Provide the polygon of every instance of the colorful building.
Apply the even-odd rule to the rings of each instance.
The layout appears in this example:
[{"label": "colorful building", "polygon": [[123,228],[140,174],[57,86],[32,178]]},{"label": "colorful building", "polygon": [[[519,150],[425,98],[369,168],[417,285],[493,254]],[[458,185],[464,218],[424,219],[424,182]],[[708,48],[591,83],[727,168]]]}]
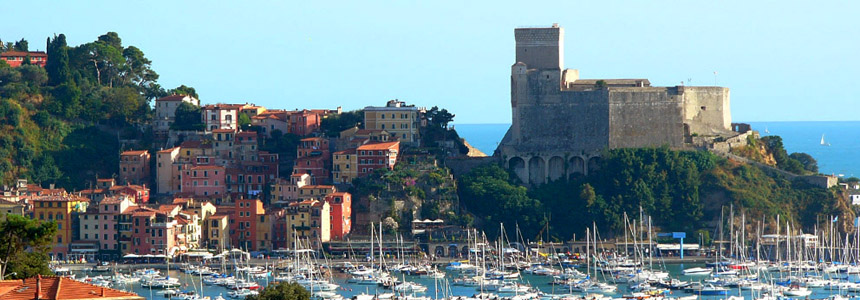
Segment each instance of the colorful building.
[{"label": "colorful building", "polygon": [[270,249],[270,242],[258,239],[258,227],[267,224],[271,224],[266,221],[265,212],[262,201],[257,199],[237,199],[235,202],[235,207],[231,216],[231,220],[236,220],[231,222],[230,230],[231,228],[232,245],[249,251],[258,251],[266,249]]},{"label": "colorful building", "polygon": [[230,235],[230,214],[226,213],[219,213],[221,212],[211,215],[206,219],[204,229],[206,232],[204,239],[205,247],[208,249],[220,252],[226,250],[228,250],[232,247]]},{"label": "colorful building", "polygon": [[48,57],[47,53],[40,51],[31,51],[27,52],[21,51],[9,51],[0,53],[0,60],[4,60],[9,66],[13,67],[17,67],[21,66],[28,56],[30,59],[30,65],[36,65],[41,67],[45,67]]},{"label": "colorful building", "polygon": [[252,124],[260,128],[260,132],[268,137],[272,137],[272,132],[277,131],[281,132],[283,134],[289,133],[289,116],[287,111],[266,111],[258,115],[251,117]]},{"label": "colorful building", "polygon": [[306,174],[292,174],[290,180],[278,179],[273,183],[271,188],[272,202],[279,205],[285,205],[293,201],[297,201],[299,198],[299,190],[300,188],[311,184],[310,175]]},{"label": "colorful building", "polygon": [[31,202],[33,206],[33,219],[41,221],[56,221],[58,228],[57,234],[54,239],[54,245],[49,254],[55,259],[60,260],[64,260],[69,258],[70,244],[77,232],[73,228],[74,220],[78,213],[85,212],[89,203],[88,199],[82,197],[70,195],[60,195],[58,196],[44,196],[32,198]]},{"label": "colorful building", "polygon": [[229,129],[238,130],[238,120],[240,111],[247,105],[241,104],[215,104],[213,105],[209,105],[203,106],[201,112],[206,129],[208,131],[219,129]]},{"label": "colorful building", "polygon": [[145,185],[150,183],[150,153],[146,150],[139,150],[137,151],[125,151],[121,153],[119,165],[120,167],[120,184],[128,184]]},{"label": "colorful building", "polygon": [[89,256],[88,260],[96,256],[102,259],[117,259],[122,256],[119,231],[119,216],[125,211],[129,209],[133,209],[137,207],[132,198],[127,196],[108,197],[96,204],[90,205],[85,212],[78,214],[79,225],[78,228],[79,232],[76,244],[90,243],[95,247],[79,249],[83,252],[88,252],[87,250],[92,249],[97,250]]},{"label": "colorful building", "polygon": [[306,136],[319,131],[321,119],[320,114],[314,111],[305,109],[300,111],[293,111],[289,112],[289,117],[288,132],[300,136]]},{"label": "colorful building", "polygon": [[352,182],[352,180],[358,177],[357,167],[358,165],[358,159],[356,153],[356,149],[347,149],[349,150],[340,151],[333,153],[333,172],[332,170],[333,178],[333,183],[338,184],[348,184]]},{"label": "colorful building", "polygon": [[413,105],[408,105],[404,102],[396,100],[391,100],[383,107],[377,107],[369,106],[364,109],[365,120],[364,125],[365,129],[386,130],[396,137],[405,144],[415,146],[420,145],[420,135],[419,130],[422,123],[421,119],[425,109],[416,107]]},{"label": "colorful building", "polygon": [[313,249],[318,249],[326,242],[330,241],[330,207],[328,203],[323,201],[309,199],[298,202],[291,203],[286,209],[286,226],[287,232],[286,236],[288,245],[292,245],[297,237],[300,243],[308,243]]},{"label": "colorful building", "polygon": [[321,184],[330,182],[330,178],[331,154],[328,139],[320,137],[315,137],[311,138],[306,138],[301,140],[297,148],[297,156],[293,170],[293,174],[306,174],[310,175],[312,184]]},{"label": "colorful building", "polygon": [[197,166],[185,165],[184,171],[181,178],[182,186],[181,193],[197,196],[210,196],[219,197],[226,194],[226,179],[227,173],[224,167],[212,165],[203,165]]},{"label": "colorful building", "polygon": [[351,219],[351,194],[344,192],[336,192],[328,195],[324,198],[326,203],[330,204],[331,226],[330,238],[334,240],[342,240],[346,235],[350,233],[352,224]]},{"label": "colorful building", "polygon": [[357,154],[358,164],[356,168],[358,173],[358,177],[362,177],[372,173],[374,170],[383,168],[392,170],[396,164],[400,146],[399,140],[394,142],[375,143],[363,145],[356,149]]},{"label": "colorful building", "polygon": [[156,192],[162,194],[173,194],[181,191],[181,164],[178,164],[178,160],[181,147],[174,147],[172,148],[158,151],[156,155]]}]

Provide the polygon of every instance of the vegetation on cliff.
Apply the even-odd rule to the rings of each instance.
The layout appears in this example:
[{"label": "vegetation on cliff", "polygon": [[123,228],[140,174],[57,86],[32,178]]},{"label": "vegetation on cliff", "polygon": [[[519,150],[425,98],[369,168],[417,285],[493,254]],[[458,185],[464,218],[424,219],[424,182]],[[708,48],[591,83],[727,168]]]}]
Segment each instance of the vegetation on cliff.
[{"label": "vegetation on cliff", "polygon": [[841,215],[843,220],[852,220],[854,214],[849,207],[845,198],[837,189],[829,190],[811,186],[799,180],[793,181],[770,175],[757,167],[724,159],[706,151],[678,151],[665,148],[643,148],[639,149],[618,149],[607,151],[602,157],[599,171],[589,175],[551,182],[529,190],[517,185],[508,171],[497,165],[490,165],[475,169],[461,178],[460,193],[461,202],[469,211],[481,216],[476,223],[481,224],[488,233],[494,232],[500,221],[510,227],[518,225],[527,237],[536,235],[548,223],[551,237],[568,240],[575,234],[581,234],[594,223],[606,233],[620,233],[624,225],[624,213],[636,220],[641,212],[652,217],[656,230],[693,232],[713,228],[720,216],[721,207],[731,204],[746,211],[748,218],[759,220],[763,218],[770,221],[778,215],[802,228],[813,228],[818,221],[819,216]]},{"label": "vegetation on cliff", "polygon": [[[152,133],[142,130],[152,117],[153,111],[150,102],[155,99],[173,93],[196,95],[196,90],[184,85],[172,90],[166,90],[156,83],[159,76],[151,67],[151,62],[140,49],[134,46],[125,46],[117,33],[108,32],[94,41],[76,46],[67,45],[65,36],[61,34],[47,40],[46,48],[49,59],[43,69],[25,62],[21,67],[12,68],[4,61],[0,61],[0,184],[12,184],[16,178],[25,178],[40,184],[54,184],[69,189],[84,189],[97,177],[110,177],[117,173],[117,164],[122,140],[127,147],[150,149],[152,145]],[[27,51],[30,45],[24,40],[0,46],[0,51],[11,49]]]}]

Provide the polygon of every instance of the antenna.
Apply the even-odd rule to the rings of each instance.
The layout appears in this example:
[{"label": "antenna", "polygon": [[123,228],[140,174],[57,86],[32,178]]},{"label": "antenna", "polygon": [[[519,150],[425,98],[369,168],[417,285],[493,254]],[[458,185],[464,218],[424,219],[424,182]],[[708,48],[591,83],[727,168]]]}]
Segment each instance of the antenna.
[{"label": "antenna", "polygon": [[717,86],[717,76],[718,72],[716,71],[713,72],[714,76],[714,86]]}]

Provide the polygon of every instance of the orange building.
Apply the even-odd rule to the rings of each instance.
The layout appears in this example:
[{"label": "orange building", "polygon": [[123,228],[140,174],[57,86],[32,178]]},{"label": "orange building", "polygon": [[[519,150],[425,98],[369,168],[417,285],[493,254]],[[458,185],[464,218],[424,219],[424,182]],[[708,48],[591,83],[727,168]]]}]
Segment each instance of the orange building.
[{"label": "orange building", "polygon": [[54,239],[54,246],[49,254],[55,259],[60,260],[64,260],[69,258],[69,248],[73,238],[73,215],[77,218],[77,214],[85,212],[89,203],[88,199],[81,197],[69,195],[61,195],[57,196],[44,196],[31,199],[33,207],[33,219],[41,221],[56,221],[58,230]]},{"label": "orange building", "polygon": [[44,68],[48,58],[48,56],[46,53],[41,51],[32,51],[28,52],[18,51],[9,51],[7,52],[0,53],[0,60],[4,60],[12,67],[17,67],[23,64],[23,63],[28,55],[30,58],[30,63]]},{"label": "orange building", "polygon": [[146,150],[140,150],[136,151],[125,151],[121,153],[119,167],[120,165],[120,184],[126,184],[145,185],[149,184],[150,178],[150,153]]}]

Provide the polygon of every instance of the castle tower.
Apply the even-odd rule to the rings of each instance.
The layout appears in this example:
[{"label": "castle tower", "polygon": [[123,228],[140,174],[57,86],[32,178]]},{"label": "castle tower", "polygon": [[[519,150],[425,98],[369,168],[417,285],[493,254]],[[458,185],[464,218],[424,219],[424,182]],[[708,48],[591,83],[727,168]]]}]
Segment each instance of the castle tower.
[{"label": "castle tower", "polygon": [[519,28],[515,29],[516,52],[516,62],[522,62],[526,64],[529,69],[552,69],[563,70],[563,45],[564,29],[558,26],[558,24],[553,24],[553,26],[548,28]]}]

